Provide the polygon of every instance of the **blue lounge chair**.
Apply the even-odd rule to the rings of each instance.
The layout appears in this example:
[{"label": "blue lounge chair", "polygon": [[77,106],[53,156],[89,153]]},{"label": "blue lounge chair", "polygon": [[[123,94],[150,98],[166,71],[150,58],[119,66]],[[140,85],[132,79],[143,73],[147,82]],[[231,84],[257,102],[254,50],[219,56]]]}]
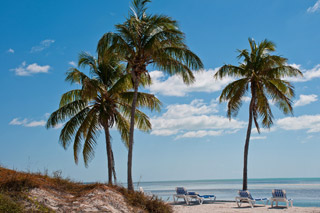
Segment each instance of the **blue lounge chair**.
[{"label": "blue lounge chair", "polygon": [[292,208],[293,204],[293,199],[288,199],[286,195],[286,191],[281,189],[275,189],[273,190],[272,191],[272,198],[270,198],[271,203],[271,207],[273,207],[273,203],[276,202],[276,206],[278,207],[278,202],[285,202],[288,209],[289,205],[290,202]]},{"label": "blue lounge chair", "polygon": [[189,203],[194,200],[194,201],[198,201],[200,205],[203,204],[203,203],[205,199],[209,199],[212,203],[213,202],[216,200],[216,196],[214,195],[201,195],[195,192],[187,192],[186,197],[188,202],[187,203],[187,204],[191,204]]},{"label": "blue lounge chair", "polygon": [[216,196],[214,195],[197,195],[200,197],[205,200],[206,199],[210,200],[212,203],[216,200]]},{"label": "blue lounge chair", "polygon": [[204,199],[200,197],[198,193],[194,192],[187,192],[186,197],[188,206],[190,204],[192,200],[197,201],[198,201],[200,205],[203,203]]},{"label": "blue lounge chair", "polygon": [[[256,198],[258,199],[253,198],[248,190],[239,190],[238,193],[239,196],[235,198],[236,202],[238,207],[241,207],[241,204],[244,203],[249,203],[251,206],[251,208],[254,208],[254,206],[257,201],[261,201],[264,206],[267,204],[269,200],[266,198]],[[267,203],[264,203],[265,202]]]},{"label": "blue lounge chair", "polygon": [[184,200],[188,205],[188,200],[186,196],[187,194],[187,190],[183,187],[176,187],[176,194],[173,195],[173,199],[175,204],[178,200],[180,198],[184,199]]}]

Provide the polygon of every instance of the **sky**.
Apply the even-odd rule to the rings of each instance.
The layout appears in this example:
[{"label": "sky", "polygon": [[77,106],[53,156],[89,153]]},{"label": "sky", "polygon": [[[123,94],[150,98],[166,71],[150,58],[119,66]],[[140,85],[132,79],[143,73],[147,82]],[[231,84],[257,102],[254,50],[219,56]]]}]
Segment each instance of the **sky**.
[{"label": "sky", "polygon": [[[165,14],[178,21],[180,28],[186,35],[186,43],[204,62],[204,70],[194,73],[197,81],[189,87],[184,85],[180,77],[166,75],[152,67],[148,67],[153,83],[149,88],[141,89],[156,95],[162,101],[162,109],[160,113],[145,111],[151,119],[153,129],[149,134],[136,131],[133,153],[133,179],[138,182],[148,181],[218,179],[238,179],[242,178],[243,158],[243,151],[248,119],[248,109],[249,95],[245,96],[239,115],[231,120],[226,117],[226,104],[217,102],[221,90],[234,79],[213,80],[213,75],[221,65],[242,63],[237,58],[237,49],[249,49],[248,38],[252,36],[257,42],[268,39],[276,43],[277,49],[276,54],[288,58],[288,64],[297,67],[304,73],[304,77],[289,79],[295,87],[296,96],[293,100],[294,115],[285,116],[273,105],[272,109],[274,114],[274,124],[270,130],[264,129],[260,135],[253,129],[249,151],[248,178],[259,178],[320,177],[319,151],[320,147],[320,114],[319,110],[320,82],[320,0],[241,0],[154,0],[149,5],[148,12],[154,14]],[[0,80],[0,165],[19,170],[37,172],[61,170],[63,176],[79,181],[107,181],[106,149],[103,134],[100,135],[95,151],[95,157],[86,169],[81,157],[77,166],[74,162],[72,146],[64,150],[58,140],[61,127],[46,129],[45,124],[49,115],[58,108],[59,101],[62,94],[75,87],[64,81],[66,71],[77,64],[78,54],[83,50],[96,56],[96,46],[98,41],[105,32],[114,31],[114,25],[123,22],[128,14],[130,4],[130,0],[95,0],[43,1],[3,0],[0,9],[0,27],[1,31],[0,50],[1,75]],[[121,141],[117,130],[112,130],[112,144],[114,152],[117,176],[120,183],[126,183],[127,150]]]}]

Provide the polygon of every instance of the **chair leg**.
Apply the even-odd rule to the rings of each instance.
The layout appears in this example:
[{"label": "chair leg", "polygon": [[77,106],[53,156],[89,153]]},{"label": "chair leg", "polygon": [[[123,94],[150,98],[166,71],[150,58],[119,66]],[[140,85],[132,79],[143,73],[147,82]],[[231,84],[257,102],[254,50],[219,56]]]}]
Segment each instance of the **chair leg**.
[{"label": "chair leg", "polygon": [[189,205],[189,201],[188,197],[184,197],[184,199],[187,205]]},{"label": "chair leg", "polygon": [[236,200],[236,203],[239,208],[240,208],[241,204],[241,201]]},{"label": "chair leg", "polygon": [[249,203],[251,206],[251,208],[254,208],[254,202],[253,201],[249,201]]},{"label": "chair leg", "polygon": [[205,199],[200,198],[199,200],[199,204],[202,205],[204,200]]},{"label": "chair leg", "polygon": [[291,201],[291,207],[293,207],[293,201],[291,199],[290,203]]},{"label": "chair leg", "polygon": [[274,201],[273,200],[269,201],[271,202],[271,208],[273,208],[273,205]]}]

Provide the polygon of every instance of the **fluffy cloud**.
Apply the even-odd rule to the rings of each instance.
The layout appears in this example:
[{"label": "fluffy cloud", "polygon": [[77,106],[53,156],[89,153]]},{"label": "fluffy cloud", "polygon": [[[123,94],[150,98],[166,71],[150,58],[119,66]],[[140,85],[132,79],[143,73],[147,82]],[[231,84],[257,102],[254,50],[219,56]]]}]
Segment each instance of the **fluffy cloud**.
[{"label": "fluffy cloud", "polygon": [[8,124],[11,125],[15,125],[27,127],[32,127],[45,126],[46,122],[45,120],[35,121],[30,121],[27,119],[20,120],[19,118],[15,118]]},{"label": "fluffy cloud", "polygon": [[320,114],[316,114],[318,115],[304,115],[296,117],[288,117],[281,119],[277,120],[276,123],[277,127],[279,127],[286,130],[307,130],[307,134],[308,133],[320,132]]},{"label": "fluffy cloud", "polygon": [[317,98],[318,96],[314,94],[310,94],[312,95],[300,95],[298,100],[294,103],[294,107],[307,105],[318,100]]},{"label": "fluffy cloud", "polygon": [[[220,80],[215,80],[213,77],[219,68],[204,70],[197,72],[193,72],[196,80],[194,84],[188,85],[184,84],[181,77],[177,75],[171,76],[169,77],[160,71],[155,71],[149,72],[153,82],[149,89],[151,93],[161,94],[167,96],[176,96],[181,97],[185,96],[189,93],[194,92],[205,92],[209,93],[219,91],[223,89],[226,85],[232,82],[235,78],[227,77]],[[301,65],[295,64],[291,64],[289,65],[299,69],[303,72],[304,77],[298,77],[286,78],[284,79],[293,82],[304,82],[309,81],[315,78],[320,78],[320,63],[313,68],[308,70],[301,68]],[[244,97],[245,102],[250,100],[249,97]]]},{"label": "fluffy cloud", "polygon": [[214,100],[207,104],[202,100],[197,99],[188,104],[176,104],[170,105],[166,107],[167,111],[161,116],[151,118],[151,122],[153,127],[151,134],[156,135],[168,136],[171,135],[176,135],[176,139],[183,138],[211,136],[215,136],[225,134],[232,134],[245,126],[245,122],[243,122],[233,119],[229,120],[228,118],[212,114],[218,112],[217,107],[217,102]]},{"label": "fluffy cloud", "polygon": [[318,1],[314,4],[314,6],[308,8],[307,11],[309,13],[313,13],[319,10],[320,6],[320,0],[316,0]]},{"label": "fluffy cloud", "polygon": [[254,136],[250,137],[250,140],[264,140],[268,137],[264,136]]},{"label": "fluffy cloud", "polygon": [[198,130],[200,131],[191,131],[183,134],[176,137],[176,139],[185,138],[199,138],[207,136],[217,136],[222,135],[223,131],[222,130],[218,131],[214,131],[210,130],[212,131]]},{"label": "fluffy cloud", "polygon": [[42,73],[48,73],[51,67],[48,65],[41,66],[36,63],[32,63],[34,64],[27,65],[25,61],[18,67],[13,69],[10,69],[15,72],[16,75],[21,76],[29,76],[33,74]]},{"label": "fluffy cloud", "polygon": [[7,51],[8,53],[12,53],[12,55],[15,51],[11,48],[10,47]]},{"label": "fluffy cloud", "polygon": [[213,76],[219,68],[215,69],[203,70],[204,71],[194,72],[194,77],[195,75],[196,82],[190,85],[185,85],[181,77],[177,75],[171,76],[167,78],[163,72],[159,71],[153,71],[149,73],[152,79],[153,83],[149,88],[150,92],[170,96],[179,96],[181,97],[186,95],[191,92],[214,92],[220,90],[234,79],[227,77],[221,80],[214,80]]},{"label": "fluffy cloud", "polygon": [[52,44],[56,41],[51,39],[47,39],[42,41],[41,41],[39,45],[37,46],[32,47],[30,52],[32,53],[36,52],[40,52],[47,48],[49,48],[51,45]]},{"label": "fluffy cloud", "polygon": [[74,61],[70,61],[69,63],[68,61],[68,64],[74,67],[78,66],[77,65]]},{"label": "fluffy cloud", "polygon": [[284,79],[293,82],[304,82],[309,81],[315,78],[320,78],[320,64],[316,65],[314,68],[307,70],[302,68],[301,65],[294,64],[290,64],[290,66],[292,66],[301,70],[303,74],[303,77],[294,77],[286,78]]}]

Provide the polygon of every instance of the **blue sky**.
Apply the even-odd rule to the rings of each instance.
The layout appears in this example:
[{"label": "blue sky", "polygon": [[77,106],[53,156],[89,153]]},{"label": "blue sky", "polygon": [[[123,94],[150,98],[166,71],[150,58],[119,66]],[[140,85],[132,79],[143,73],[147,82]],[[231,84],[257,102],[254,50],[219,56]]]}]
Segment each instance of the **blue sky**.
[{"label": "blue sky", "polygon": [[[149,6],[149,12],[169,15],[178,21],[182,30],[186,33],[186,41],[191,50],[197,53],[203,61],[205,68],[203,72],[195,73],[197,82],[190,87],[184,86],[179,76],[168,77],[149,66],[154,85],[144,90],[156,94],[163,104],[161,113],[148,113],[154,127],[150,134],[138,132],[135,136],[133,171],[134,181],[242,178],[243,151],[248,115],[248,102],[246,98],[238,116],[230,122],[226,117],[226,105],[216,102],[222,88],[233,79],[215,81],[212,77],[215,71],[225,63],[238,64],[236,49],[248,48],[248,37],[253,37],[257,42],[267,38],[277,44],[277,53],[289,59],[289,64],[299,67],[304,73],[305,78],[291,79],[295,87],[296,95],[294,102],[294,116],[285,117],[274,107],[274,126],[269,130],[264,130],[260,135],[253,131],[249,152],[249,178],[294,177],[320,177],[319,151],[320,125],[319,100],[320,82],[320,27],[320,0],[272,0],[264,1],[248,0],[244,1],[180,0],[154,0]],[[94,55],[98,39],[106,32],[114,30],[114,25],[123,21],[128,12],[130,1],[126,0],[111,1],[101,0],[87,1],[81,0],[59,1],[17,1],[3,1],[0,10],[0,26],[1,30],[0,51],[1,76],[0,81],[1,100],[0,111],[0,131],[1,135],[0,164],[6,167],[29,171],[62,170],[62,174],[76,180],[87,181],[106,181],[107,175],[104,136],[99,137],[95,158],[86,169],[81,160],[78,166],[74,164],[72,147],[65,151],[58,143],[60,128],[46,130],[44,125],[49,114],[57,109],[61,95],[73,87],[64,81],[66,71],[76,63],[78,55],[81,51],[86,51]],[[118,177],[121,183],[126,181],[127,152],[116,131],[112,131],[112,137]]]}]

